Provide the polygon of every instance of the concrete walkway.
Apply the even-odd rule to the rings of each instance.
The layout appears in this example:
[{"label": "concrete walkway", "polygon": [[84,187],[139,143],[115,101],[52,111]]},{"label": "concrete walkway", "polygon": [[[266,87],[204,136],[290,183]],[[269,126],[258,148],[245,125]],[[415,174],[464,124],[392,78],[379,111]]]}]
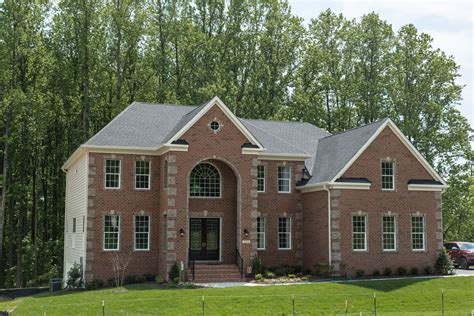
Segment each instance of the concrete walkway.
[{"label": "concrete walkway", "polygon": [[246,282],[226,282],[204,283],[196,283],[196,285],[209,288],[223,288],[241,286],[272,286],[295,285],[307,284],[328,283],[339,283],[358,282],[375,281],[394,280],[417,279],[445,278],[450,277],[465,277],[474,276],[474,269],[464,270],[456,269],[454,275],[439,275],[417,276],[395,277],[384,277],[357,279],[345,279],[331,280],[327,279],[301,282],[281,283],[273,284],[264,283]]}]

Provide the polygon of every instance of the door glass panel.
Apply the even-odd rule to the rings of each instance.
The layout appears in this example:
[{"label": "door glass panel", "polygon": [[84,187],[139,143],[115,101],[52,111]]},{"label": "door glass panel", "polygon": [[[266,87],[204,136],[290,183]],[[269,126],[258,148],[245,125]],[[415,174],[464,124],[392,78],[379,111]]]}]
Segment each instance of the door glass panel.
[{"label": "door glass panel", "polygon": [[191,230],[190,237],[190,249],[192,250],[196,250],[200,251],[201,249],[202,235],[202,224],[200,219],[191,219],[190,226],[190,232]]},{"label": "door glass panel", "polygon": [[219,225],[219,221],[216,219],[208,219],[207,222],[207,250],[217,250],[218,248],[218,241]]}]

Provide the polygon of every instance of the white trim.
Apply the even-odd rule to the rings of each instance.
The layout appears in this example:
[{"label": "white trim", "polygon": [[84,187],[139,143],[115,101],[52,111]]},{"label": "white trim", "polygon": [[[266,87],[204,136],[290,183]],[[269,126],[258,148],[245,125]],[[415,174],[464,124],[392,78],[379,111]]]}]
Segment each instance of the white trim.
[{"label": "white trim", "polygon": [[261,149],[253,148],[242,148],[242,154],[247,155],[257,155],[259,159],[264,160],[271,160],[294,161],[303,161],[307,159],[312,157],[312,156],[308,154],[304,154],[282,153],[274,153],[262,151]]},{"label": "white trim", "polygon": [[[292,250],[292,218],[289,216],[278,216],[277,229],[277,240],[278,250]],[[285,248],[280,248],[280,239],[279,222],[280,218],[284,218],[288,220],[289,220],[289,232],[280,233],[283,234],[289,234],[289,247]]]},{"label": "white trim", "polygon": [[441,177],[431,166],[426,160],[399,129],[391,119],[387,119],[358,151],[340,171],[336,175],[330,182],[334,182],[334,181],[342,176],[348,169],[352,165],[387,126],[388,126],[401,141],[417,159],[434,179],[441,182],[444,186],[446,183]]},{"label": "white trim", "polygon": [[[283,194],[287,194],[292,193],[292,170],[291,166],[287,165],[283,165],[279,164],[281,165],[277,165],[277,192]],[[288,167],[289,169],[289,179],[288,177],[289,183],[289,191],[280,191],[280,187],[279,183],[280,179],[279,174],[279,168],[282,167]],[[283,180],[288,180],[285,178],[280,178]]]},{"label": "white trim", "polygon": [[[380,161],[380,176],[381,190],[390,192],[391,191],[396,191],[396,179],[395,175],[396,169],[396,163],[394,159],[390,158],[382,158]],[[392,175],[384,175],[383,173],[383,169],[382,165],[385,163],[391,163]],[[384,177],[391,177],[392,184],[392,188],[383,188],[384,180],[383,182]]]},{"label": "white trim", "polygon": [[[257,192],[260,193],[265,193],[266,189],[266,165],[262,164],[261,164],[257,166]],[[258,183],[259,179],[262,179],[258,175],[258,169],[259,167],[263,167],[263,186],[263,190],[258,190]]]},{"label": "white trim", "polygon": [[327,182],[323,183],[320,183],[308,185],[295,188],[301,191],[303,193],[311,192],[320,191],[328,189],[340,189],[363,190],[369,190],[371,187],[371,183],[349,182],[334,182],[332,183]]},{"label": "white trim", "polygon": [[[410,226],[411,246],[411,251],[414,252],[422,252],[426,251],[426,218],[424,214],[416,215],[418,214],[411,214],[410,219]],[[414,249],[413,246],[413,218],[416,217],[421,217],[422,219],[422,223],[423,231],[421,235],[422,235],[423,239],[423,248],[421,249]],[[415,234],[419,234],[421,233],[417,233]]]},{"label": "white trim", "polygon": [[[103,186],[105,190],[120,190],[121,188],[121,181],[122,167],[122,163],[121,159],[115,158],[105,158],[104,161],[103,171],[104,175],[104,184]],[[107,180],[106,175],[107,177],[106,166],[106,162],[113,160],[119,161],[118,186],[119,187],[107,187]]]},{"label": "white trim", "polygon": [[[257,222],[259,218],[263,220],[263,233],[261,231],[261,233],[258,232],[258,224],[257,227],[257,249],[258,251],[262,251],[266,250],[266,232],[267,228],[266,221],[267,223],[266,217],[262,216],[258,216],[257,218]],[[258,235],[261,234],[263,234],[263,243],[263,248],[259,248],[258,245]]]},{"label": "white trim", "polygon": [[437,185],[417,184],[408,184],[408,191],[425,191],[442,192],[448,186],[444,185]]},{"label": "white trim", "polygon": [[244,148],[246,147],[242,148],[242,154],[258,155],[262,150],[263,149],[257,148]]},{"label": "white trim", "polygon": [[[367,252],[368,250],[368,215],[366,214],[357,214],[353,213],[352,215],[351,213],[351,239],[352,243],[351,247],[353,252]],[[354,233],[359,234],[362,232],[354,232],[354,216],[363,217],[364,217],[364,248],[362,249],[354,249]]]},{"label": "white trim", "polygon": [[[102,229],[103,239],[102,237],[103,245],[102,250],[108,252],[116,251],[120,251],[120,247],[121,231],[121,225],[122,221],[121,216],[120,214],[104,214],[103,217],[103,225]],[[118,216],[119,221],[118,228],[117,248],[115,249],[106,249],[105,246],[105,217],[108,216]]]},{"label": "white trim", "polygon": [[[381,223],[382,227],[382,251],[390,253],[391,252],[397,252],[398,250],[398,237],[397,239],[398,233],[398,225],[397,216],[394,214],[382,214]],[[392,233],[385,233],[383,229],[384,219],[386,217],[391,217],[393,218],[394,228],[394,232]],[[384,246],[384,234],[393,234],[394,236],[394,249],[386,249]]]},{"label": "white trim", "polygon": [[[151,160],[147,159],[135,159],[134,162],[134,190],[141,191],[147,191],[151,190],[151,167],[152,163]],[[136,163],[138,162],[148,162],[148,186],[147,188],[137,188],[136,186],[137,182]],[[140,174],[142,176],[146,174]]]},{"label": "white trim", "polygon": [[[214,163],[207,161],[201,161],[192,167],[192,168],[189,174],[188,179],[188,199],[222,199],[223,197],[223,178],[220,170]],[[190,180],[193,170],[201,164],[208,164],[212,166],[217,170],[219,177],[219,196],[191,196],[190,193],[190,187],[191,183]]]},{"label": "white trim", "polygon": [[[151,216],[148,214],[142,214],[136,213],[138,214],[133,214],[133,247],[134,251],[150,251],[150,245],[151,225]],[[136,217],[138,216],[146,216],[148,217],[148,221],[147,244],[147,248],[145,249],[137,249],[136,246]]]},{"label": "white trim", "polygon": [[257,145],[262,151],[264,148],[260,143],[240,121],[221,100],[216,96],[215,96],[184,126],[165,144],[170,146],[172,142],[177,140],[197,122],[206,113],[215,105],[217,105],[251,143]]}]

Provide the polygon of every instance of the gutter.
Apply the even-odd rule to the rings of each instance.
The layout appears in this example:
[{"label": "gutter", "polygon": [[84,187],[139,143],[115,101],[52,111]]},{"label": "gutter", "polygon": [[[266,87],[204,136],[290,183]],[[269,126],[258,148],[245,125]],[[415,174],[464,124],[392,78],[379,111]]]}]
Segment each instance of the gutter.
[{"label": "gutter", "polygon": [[328,185],[324,185],[323,190],[327,191],[328,199],[328,263],[331,268],[332,266],[332,254],[331,231],[331,200],[330,189],[328,189]]}]

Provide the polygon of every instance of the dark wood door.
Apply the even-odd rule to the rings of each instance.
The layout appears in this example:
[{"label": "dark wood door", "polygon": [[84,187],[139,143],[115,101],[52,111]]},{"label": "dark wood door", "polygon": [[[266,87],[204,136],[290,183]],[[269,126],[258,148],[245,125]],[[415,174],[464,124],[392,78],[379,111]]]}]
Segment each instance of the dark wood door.
[{"label": "dark wood door", "polygon": [[216,218],[191,218],[190,221],[189,254],[190,260],[219,260],[219,248],[220,242],[219,238],[220,234],[220,219]]}]

